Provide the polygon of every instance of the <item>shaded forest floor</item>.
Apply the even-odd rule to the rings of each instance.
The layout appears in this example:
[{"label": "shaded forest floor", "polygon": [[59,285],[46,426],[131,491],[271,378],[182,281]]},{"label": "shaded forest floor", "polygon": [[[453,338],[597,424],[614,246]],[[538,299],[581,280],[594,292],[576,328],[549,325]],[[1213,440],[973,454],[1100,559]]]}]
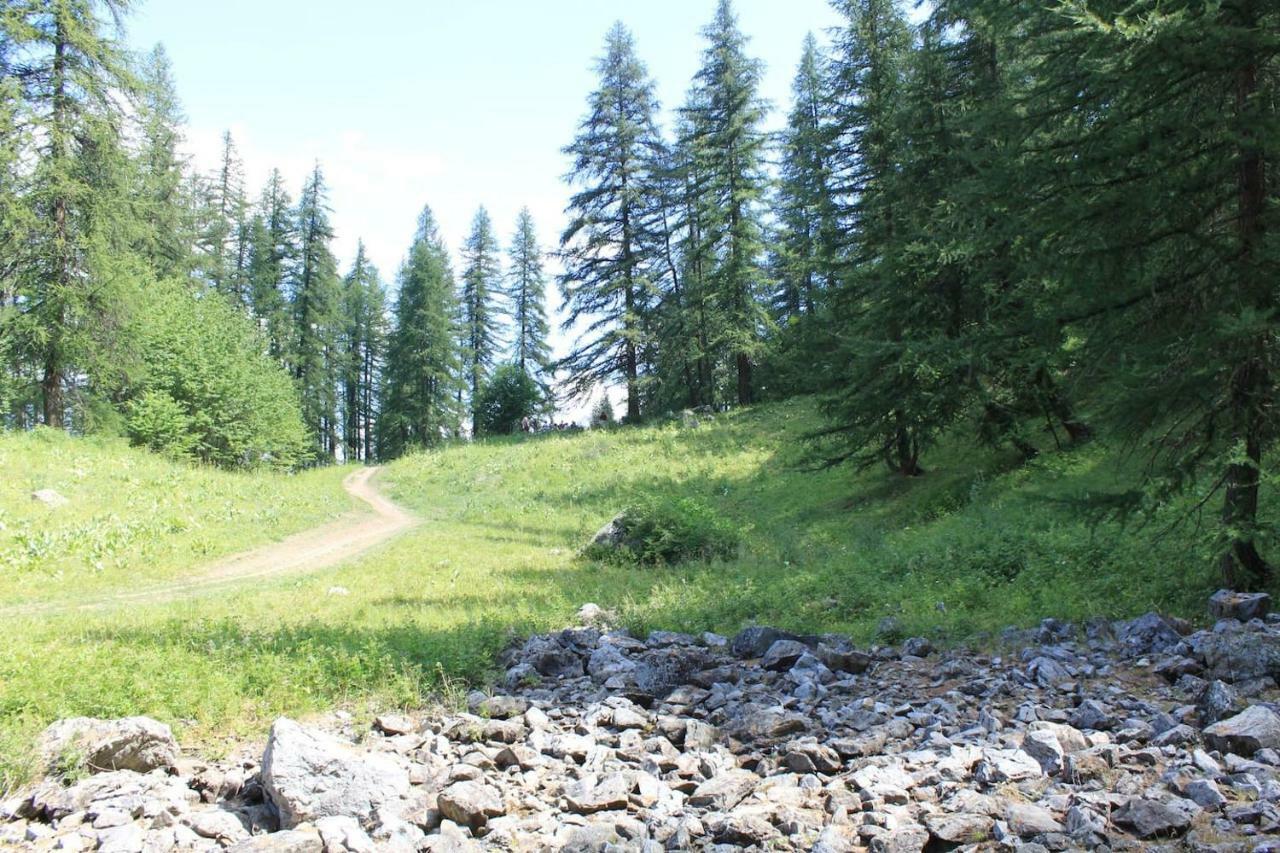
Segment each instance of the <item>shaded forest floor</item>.
[{"label": "shaded forest floor", "polygon": [[[390,707],[414,707],[491,674],[495,653],[516,637],[565,625],[584,601],[615,610],[632,630],[734,631],[751,620],[801,631],[836,631],[871,642],[890,616],[897,636],[924,635],[944,642],[992,635],[1004,626],[1031,624],[1044,617],[1124,616],[1155,609],[1198,619],[1215,584],[1211,519],[1171,526],[1187,506],[1173,506],[1143,525],[1121,524],[1097,510],[1096,496],[1126,487],[1141,462],[1099,442],[1059,453],[1044,435],[1045,454],[1025,466],[999,452],[977,452],[965,435],[929,454],[926,477],[904,481],[878,470],[810,472],[802,438],[819,424],[812,401],[799,400],[716,417],[690,429],[675,422],[639,428],[495,440],[413,456],[387,466],[381,488],[426,523],[358,560],[316,573],[231,588],[220,596],[95,613],[6,620],[0,633],[0,789],[29,775],[31,739],[57,717],[150,715],[176,725],[182,740],[213,753],[281,713],[299,715],[340,705],[362,716]],[[742,532],[742,551],[734,561],[665,568],[630,568],[583,561],[576,551],[605,521],[640,496],[696,499]],[[281,479],[247,477],[210,504],[211,517],[237,519],[232,551],[267,532],[252,523],[256,512],[294,520],[348,509],[337,469]],[[0,606],[85,576],[88,555],[51,521],[41,529],[50,542],[47,565],[63,565],[59,576],[35,563],[5,567]],[[129,467],[154,463],[134,450],[56,439],[59,470],[84,469],[81,494],[132,493],[114,480],[104,454],[117,453]],[[92,581],[105,590],[171,570],[125,547],[111,575]],[[168,511],[165,501],[126,501],[116,512],[127,527]],[[153,526],[137,538],[159,553],[177,553],[184,533]],[[10,442],[48,440],[5,436],[0,467],[28,472]],[[220,475],[191,471],[209,484],[184,484],[176,471],[171,489],[215,489]],[[18,487],[26,501],[39,478],[28,476]],[[78,454],[98,460],[85,468]]]}]

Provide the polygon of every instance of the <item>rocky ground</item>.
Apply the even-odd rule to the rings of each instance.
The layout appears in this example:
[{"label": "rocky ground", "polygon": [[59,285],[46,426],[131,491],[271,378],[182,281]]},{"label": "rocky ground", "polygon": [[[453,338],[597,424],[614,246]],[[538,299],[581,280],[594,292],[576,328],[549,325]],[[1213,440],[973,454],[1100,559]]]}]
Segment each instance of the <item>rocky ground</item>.
[{"label": "rocky ground", "polygon": [[608,615],[588,604],[580,615],[587,626],[532,638],[506,655],[506,681],[497,691],[469,696],[470,711],[380,717],[368,728],[339,713],[304,726],[283,718],[273,725],[264,751],[206,764],[181,755],[167,726],[146,719],[61,721],[46,732],[42,746],[54,777],[0,807],[0,846],[35,849],[304,851],[639,850],[733,849],[847,851],[1137,849],[1280,850],[1280,619],[1268,613],[1266,596],[1215,595],[1215,627],[1201,631],[1153,613],[1128,622],[1076,626],[1048,620],[1038,630],[1005,632],[1001,654],[934,649],[923,639],[864,650],[837,636],[801,637],[761,626],[731,638],[656,632],[643,641],[608,628]]}]

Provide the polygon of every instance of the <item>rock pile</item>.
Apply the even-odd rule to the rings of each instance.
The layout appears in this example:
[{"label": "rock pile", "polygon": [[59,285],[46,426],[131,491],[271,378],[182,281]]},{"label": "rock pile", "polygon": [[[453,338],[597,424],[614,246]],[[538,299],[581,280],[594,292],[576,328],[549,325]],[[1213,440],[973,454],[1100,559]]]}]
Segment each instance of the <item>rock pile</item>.
[{"label": "rock pile", "polygon": [[[655,632],[643,641],[601,625],[533,637],[504,655],[505,677],[497,694],[472,693],[467,712],[382,716],[360,731],[348,715],[336,714],[309,728],[285,719],[274,724],[262,760],[108,769],[68,786],[51,780],[0,807],[0,843],[37,849],[302,851],[643,850],[735,849],[841,851],[1148,849],[1280,852],[1280,623],[1257,599],[1214,597],[1215,627],[1201,631],[1154,613],[1123,623],[1094,622],[1080,628],[1049,619],[1036,630],[1005,632],[1002,655],[954,649],[938,653],[920,637],[893,648],[859,649],[839,636],[801,636],[766,627],[750,627],[733,638]],[[162,730],[136,725],[131,730],[159,740],[121,753],[167,757]],[[78,723],[87,740],[111,726]]]}]

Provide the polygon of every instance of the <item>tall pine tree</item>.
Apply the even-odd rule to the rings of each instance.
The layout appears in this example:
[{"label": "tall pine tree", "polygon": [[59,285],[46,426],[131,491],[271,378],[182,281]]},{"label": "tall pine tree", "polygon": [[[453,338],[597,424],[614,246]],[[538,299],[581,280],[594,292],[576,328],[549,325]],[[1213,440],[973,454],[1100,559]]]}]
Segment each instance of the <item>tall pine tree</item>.
[{"label": "tall pine tree", "polygon": [[539,245],[531,212],[526,206],[519,213],[509,251],[509,267],[507,277],[507,296],[511,311],[513,328],[512,358],[519,368],[538,382],[544,393],[548,394],[551,368],[550,346],[548,342],[549,329],[545,309],[545,280],[542,249]]},{"label": "tall pine tree", "polygon": [[475,215],[470,233],[463,246],[462,301],[462,354],[468,382],[468,390],[472,414],[473,434],[479,430],[475,403],[496,362],[501,346],[498,298],[501,293],[501,273],[498,244],[488,212],[482,206]]},{"label": "tall pine tree", "polygon": [[341,287],[330,245],[334,235],[330,221],[327,192],[320,166],[316,165],[303,187],[297,211],[299,253],[293,273],[292,303],[296,334],[293,369],[302,397],[305,422],[316,438],[318,457],[335,459],[339,437],[336,392],[340,352],[338,339],[341,326]]},{"label": "tall pine tree", "polygon": [[648,223],[647,208],[662,145],[655,124],[656,102],[646,68],[636,55],[632,34],[619,22],[607,34],[604,55],[596,64],[600,85],[588,98],[588,111],[566,152],[574,159],[570,179],[578,189],[569,201],[569,223],[560,240],[564,271],[559,280],[567,331],[581,322],[587,323],[572,351],[560,364],[569,372],[569,387],[578,397],[589,393],[598,384],[622,380],[627,390],[627,418],[634,421],[641,416],[640,355],[651,293],[648,268],[657,239]]}]

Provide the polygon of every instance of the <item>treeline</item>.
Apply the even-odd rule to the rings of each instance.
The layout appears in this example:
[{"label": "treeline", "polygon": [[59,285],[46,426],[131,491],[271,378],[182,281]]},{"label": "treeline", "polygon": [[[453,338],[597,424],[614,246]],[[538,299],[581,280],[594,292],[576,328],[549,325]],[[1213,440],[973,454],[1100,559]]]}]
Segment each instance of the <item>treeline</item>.
[{"label": "treeline", "polygon": [[460,289],[429,210],[425,210],[403,269],[394,306],[362,243],[348,272],[338,270],[327,188],[319,163],[306,178],[295,201],[278,169],[251,195],[233,138],[225,134],[219,166],[210,174],[198,173],[182,154],[184,120],[166,56],[161,48],[140,60],[119,45],[117,23],[130,5],[121,0],[33,1],[0,9],[0,419],[6,426],[117,430],[153,449],[229,467],[288,467],[327,460],[384,458],[461,433],[466,418],[475,432],[510,430],[522,417],[550,406],[550,362],[544,301],[543,256],[527,209],[516,224],[506,271],[489,217],[481,208],[466,246]]},{"label": "treeline", "polygon": [[1218,500],[1223,574],[1228,584],[1259,585],[1271,576],[1259,547],[1277,532],[1258,520],[1263,455],[1276,439],[1278,149],[1280,145],[1280,7],[1260,0],[1138,0],[1019,5],[995,0],[937,0],[916,25],[895,0],[834,0],[843,20],[828,52],[805,42],[785,131],[771,138],[764,131],[759,68],[726,0],[706,30],[702,64],[668,133],[659,128],[652,83],[624,26],[609,32],[585,119],[568,151],[574,159],[572,221],[561,242],[567,268],[560,284],[570,316],[594,322],[567,362],[580,388],[605,379],[626,385],[630,419],[683,406],[741,404],[763,397],[818,391],[831,425],[814,440],[823,462],[886,466],[901,475],[924,475],[929,450],[945,431],[1024,454],[1102,434],[1149,458],[1148,475],[1117,503],[1133,508],[1163,505],[1174,490],[1192,488],[1191,513]]}]

